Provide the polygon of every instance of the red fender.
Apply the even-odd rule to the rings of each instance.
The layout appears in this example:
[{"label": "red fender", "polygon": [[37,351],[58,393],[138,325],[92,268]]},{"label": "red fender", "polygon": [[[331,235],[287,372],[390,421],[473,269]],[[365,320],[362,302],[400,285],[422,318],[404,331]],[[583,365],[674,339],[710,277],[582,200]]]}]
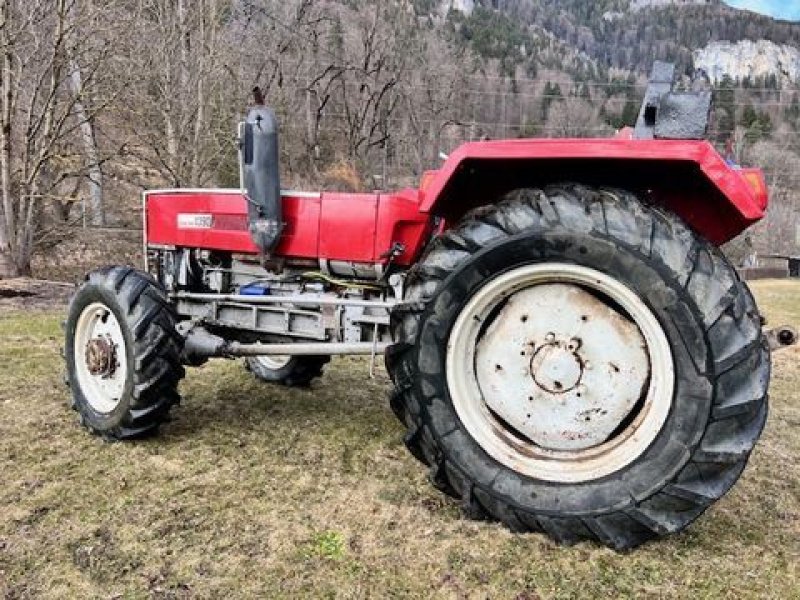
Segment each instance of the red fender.
[{"label": "red fender", "polygon": [[663,205],[679,215],[693,228],[713,243],[720,244],[729,240],[764,216],[768,200],[763,175],[759,169],[742,169],[728,165],[709,142],[690,140],[639,140],[611,138],[607,139],[525,139],[475,142],[462,145],[451,154],[441,168],[424,179],[420,210],[441,216],[451,222],[473,207],[491,203],[501,194],[521,186],[546,184],[558,181],[569,181],[626,188]]}]

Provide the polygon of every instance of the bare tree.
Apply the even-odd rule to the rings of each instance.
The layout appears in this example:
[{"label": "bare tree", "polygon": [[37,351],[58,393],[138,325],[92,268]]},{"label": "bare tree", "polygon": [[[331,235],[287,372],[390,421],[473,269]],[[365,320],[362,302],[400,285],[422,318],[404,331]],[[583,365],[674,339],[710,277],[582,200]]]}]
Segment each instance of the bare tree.
[{"label": "bare tree", "polygon": [[81,98],[83,87],[83,81],[81,67],[76,60],[71,59],[69,63],[69,80],[71,92],[75,98],[75,111],[79,124],[80,134],[84,149],[89,191],[89,219],[92,225],[99,226],[105,225],[105,215],[103,193],[103,174],[99,148],[97,143],[94,124]]},{"label": "bare tree", "polygon": [[132,21],[135,34],[120,42],[120,49],[125,57],[124,66],[132,80],[117,109],[124,127],[120,134],[130,142],[128,150],[134,158],[158,170],[166,182],[175,186],[203,186],[213,181],[220,163],[231,154],[233,124],[236,107],[233,99],[241,93],[229,66],[223,61],[223,39],[220,31],[229,3],[216,0],[143,0]]},{"label": "bare tree", "polygon": [[[98,16],[95,7],[77,0],[6,0],[0,4],[0,133],[0,277],[29,273],[35,232],[40,223],[44,202],[53,199],[60,184],[71,177],[84,176],[98,165],[100,157],[96,154],[84,161],[69,160],[75,153],[73,141],[104,105],[102,101],[85,102],[101,78],[102,68],[111,48],[102,42],[102,36],[91,38],[78,34],[81,24]],[[73,77],[76,69],[80,70],[80,77]]]},{"label": "bare tree", "polygon": [[422,40],[419,54],[415,58],[415,64],[403,89],[405,103],[403,121],[396,134],[401,137],[401,143],[408,148],[410,161],[405,161],[413,165],[414,173],[418,178],[424,170],[434,168],[437,163],[440,152],[449,152],[451,147],[463,141],[463,128],[469,117],[465,113],[469,108],[464,96],[464,90],[468,88],[468,75],[475,73],[470,67],[470,58],[464,48],[453,47],[440,37],[431,36]]},{"label": "bare tree", "polygon": [[611,127],[604,123],[599,114],[599,109],[586,99],[578,97],[570,96],[556,102],[550,106],[546,123],[546,132],[549,136],[574,138],[587,137],[600,137],[613,131]]},{"label": "bare tree", "polygon": [[392,5],[377,3],[361,13],[361,17],[345,38],[345,46],[349,46],[358,69],[339,82],[344,123],[347,131],[348,153],[352,158],[362,157],[372,148],[386,144],[391,134],[390,122],[400,100],[398,88],[405,71],[410,48],[406,44],[410,41],[405,34],[404,28],[395,26],[402,17]]},{"label": "bare tree", "polygon": [[265,90],[269,101],[282,117],[282,153],[291,171],[296,165],[318,179],[325,166],[346,162],[360,171],[382,176],[385,184],[389,156],[398,151],[408,136],[407,118],[410,102],[426,100],[414,92],[413,72],[424,64],[420,30],[414,17],[399,4],[369,1],[357,6],[313,0],[288,0],[279,4],[253,6],[243,2],[239,10],[236,29],[241,32],[244,55],[240,59],[242,79],[257,84]]},{"label": "bare tree", "polygon": [[780,143],[761,141],[746,149],[744,158],[747,164],[763,165],[767,185],[770,195],[770,203],[766,218],[747,233],[753,238],[756,250],[763,253],[797,254],[800,249],[798,245],[798,233],[800,233],[800,182],[800,157],[789,150],[788,142]]},{"label": "bare tree", "polygon": [[86,58],[81,40],[88,36],[94,37],[96,32],[103,29],[105,24],[101,22],[102,18],[102,7],[93,6],[89,0],[85,0],[82,13],[76,15],[77,8],[74,2],[68,8],[67,18],[71,35],[66,36],[66,50],[69,88],[74,100],[74,111],[78,124],[81,143],[84,153],[84,161],[89,191],[89,201],[88,220],[92,225],[99,226],[105,225],[105,215],[103,193],[103,176],[101,152],[97,144],[94,116],[87,103],[91,102],[84,85],[82,72],[84,68],[81,63]]}]

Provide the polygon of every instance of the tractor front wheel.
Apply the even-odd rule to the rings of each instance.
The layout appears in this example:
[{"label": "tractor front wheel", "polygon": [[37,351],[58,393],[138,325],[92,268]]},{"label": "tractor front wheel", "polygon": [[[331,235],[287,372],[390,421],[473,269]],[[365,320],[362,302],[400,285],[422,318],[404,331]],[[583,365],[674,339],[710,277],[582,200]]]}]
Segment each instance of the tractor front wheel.
[{"label": "tractor front wheel", "polygon": [[65,327],[65,355],[68,385],[71,389],[71,407],[78,412],[80,421],[87,429],[110,440],[119,440],[140,437],[154,432],[167,418],[171,407],[180,400],[176,386],[185,373],[179,359],[183,342],[175,328],[176,316],[161,286],[148,275],[127,267],[112,267],[91,272],[70,302]]},{"label": "tractor front wheel", "polygon": [[391,405],[408,429],[405,441],[412,453],[429,466],[431,481],[460,500],[468,516],[497,518],[516,531],[543,531],[562,543],[589,539],[620,549],[633,547],[651,538],[682,530],[735,484],[765,423],[770,362],[753,297],[721,252],[689,230],[676,216],[642,203],[629,192],[567,184],[540,190],[518,190],[501,204],[476,211],[455,228],[438,238],[408,278],[406,302],[393,312],[394,345],[387,354],[387,365],[396,387]]},{"label": "tractor front wheel", "polygon": [[258,379],[265,382],[278,384],[290,387],[307,387],[313,379],[321,376],[324,365],[330,361],[330,356],[276,356],[267,356],[251,357],[246,359],[245,366]]}]

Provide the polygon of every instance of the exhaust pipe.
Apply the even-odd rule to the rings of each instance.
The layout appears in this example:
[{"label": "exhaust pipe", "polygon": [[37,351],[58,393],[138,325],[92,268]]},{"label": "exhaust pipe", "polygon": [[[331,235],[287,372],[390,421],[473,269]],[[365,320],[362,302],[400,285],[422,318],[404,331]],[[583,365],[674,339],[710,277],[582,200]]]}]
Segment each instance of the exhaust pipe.
[{"label": "exhaust pipe", "polygon": [[277,119],[273,111],[265,106],[260,88],[256,87],[253,91],[256,105],[250,109],[245,121],[239,124],[239,151],[241,187],[248,201],[248,213],[249,231],[254,242],[265,256],[269,254],[277,244],[283,228],[279,171],[279,151]]},{"label": "exhaust pipe", "polygon": [[779,327],[763,331],[769,345],[770,351],[774,351],[794,345],[798,343],[798,333],[796,329],[788,325],[784,325]]}]

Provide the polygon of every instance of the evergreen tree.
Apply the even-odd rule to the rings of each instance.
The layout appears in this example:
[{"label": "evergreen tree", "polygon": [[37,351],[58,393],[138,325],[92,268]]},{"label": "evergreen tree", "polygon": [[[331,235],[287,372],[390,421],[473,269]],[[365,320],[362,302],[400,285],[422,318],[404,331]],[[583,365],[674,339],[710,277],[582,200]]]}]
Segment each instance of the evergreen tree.
[{"label": "evergreen tree", "polygon": [[792,100],[785,112],[785,118],[792,128],[796,131],[800,130],[800,99],[796,91],[793,95]]},{"label": "evergreen tree", "polygon": [[740,119],[738,123],[746,129],[749,129],[758,119],[758,114],[752,105],[753,104],[748,104],[743,110]]},{"label": "evergreen tree", "polygon": [[716,141],[720,143],[724,143],[733,135],[735,128],[735,101],[734,80],[726,74],[721,81],[715,93],[714,104],[714,121],[716,133]]},{"label": "evergreen tree", "polygon": [[563,97],[559,84],[553,84],[548,80],[545,84],[543,94],[541,110],[541,118],[542,122],[546,121],[551,104],[555,101],[557,101]]}]

